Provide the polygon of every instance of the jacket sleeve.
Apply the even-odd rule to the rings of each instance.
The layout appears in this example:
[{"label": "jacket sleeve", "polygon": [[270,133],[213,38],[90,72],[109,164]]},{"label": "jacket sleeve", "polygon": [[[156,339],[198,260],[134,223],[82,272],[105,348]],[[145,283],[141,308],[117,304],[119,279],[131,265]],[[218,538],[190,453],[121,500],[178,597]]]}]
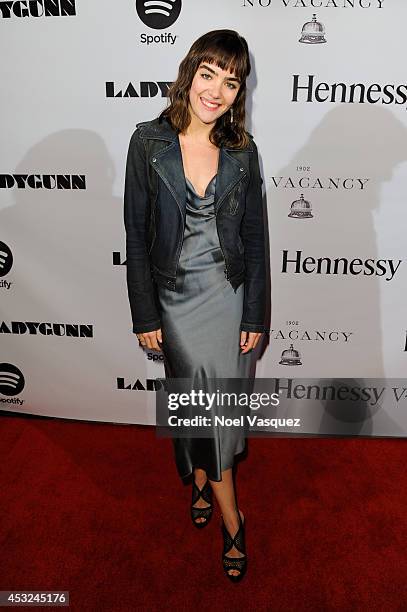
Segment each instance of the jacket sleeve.
[{"label": "jacket sleeve", "polygon": [[265,247],[265,231],[263,215],[262,180],[260,172],[257,147],[254,140],[250,140],[253,146],[250,165],[250,178],[246,194],[246,203],[240,231],[244,247],[245,270],[243,315],[240,328],[242,331],[265,332],[266,282]]},{"label": "jacket sleeve", "polygon": [[140,333],[152,331],[160,328],[160,319],[157,307],[155,287],[152,279],[147,244],[148,230],[150,222],[150,202],[149,185],[146,161],[145,148],[138,128],[131,137],[127,156],[124,195],[124,222],[126,234],[127,286],[134,333]]}]

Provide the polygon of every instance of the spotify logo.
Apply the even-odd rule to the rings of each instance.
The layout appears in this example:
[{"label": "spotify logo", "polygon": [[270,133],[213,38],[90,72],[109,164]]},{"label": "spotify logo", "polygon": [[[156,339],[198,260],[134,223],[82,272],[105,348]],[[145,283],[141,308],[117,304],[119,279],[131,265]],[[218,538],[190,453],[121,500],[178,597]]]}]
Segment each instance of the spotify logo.
[{"label": "spotify logo", "polygon": [[0,242],[0,277],[8,274],[13,264],[13,256],[11,251],[7,244],[1,241]]},{"label": "spotify logo", "polygon": [[24,377],[21,371],[17,367],[12,364],[8,363],[0,363],[0,394],[7,396],[14,396],[20,393],[23,389],[25,385]]},{"label": "spotify logo", "polygon": [[177,19],[181,10],[181,0],[167,0],[163,1],[159,0],[136,0],[136,10],[139,17],[144,24],[149,27],[155,29],[164,29],[170,27]]}]

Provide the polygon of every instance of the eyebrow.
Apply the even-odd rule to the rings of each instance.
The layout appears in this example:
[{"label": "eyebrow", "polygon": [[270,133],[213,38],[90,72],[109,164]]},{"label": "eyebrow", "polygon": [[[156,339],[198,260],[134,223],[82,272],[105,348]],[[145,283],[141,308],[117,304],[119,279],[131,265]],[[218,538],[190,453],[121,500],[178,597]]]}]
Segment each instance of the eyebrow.
[{"label": "eyebrow", "polygon": [[[217,74],[218,73],[207,65],[206,64],[202,64],[200,67],[200,69],[204,68],[206,69],[213,74]],[[235,81],[239,83],[240,83],[240,79],[233,77],[227,77],[226,80],[231,81]]]}]

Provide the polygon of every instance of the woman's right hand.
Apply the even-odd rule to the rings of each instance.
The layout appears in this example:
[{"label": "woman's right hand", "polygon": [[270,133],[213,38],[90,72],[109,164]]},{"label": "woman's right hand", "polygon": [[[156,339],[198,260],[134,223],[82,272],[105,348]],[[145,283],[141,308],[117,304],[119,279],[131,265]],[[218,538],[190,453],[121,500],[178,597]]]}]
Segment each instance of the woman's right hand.
[{"label": "woman's right hand", "polygon": [[138,333],[137,336],[139,343],[143,348],[147,348],[152,349],[157,351],[161,351],[161,347],[158,345],[162,343],[162,336],[161,327],[160,329],[149,332],[142,333]]}]

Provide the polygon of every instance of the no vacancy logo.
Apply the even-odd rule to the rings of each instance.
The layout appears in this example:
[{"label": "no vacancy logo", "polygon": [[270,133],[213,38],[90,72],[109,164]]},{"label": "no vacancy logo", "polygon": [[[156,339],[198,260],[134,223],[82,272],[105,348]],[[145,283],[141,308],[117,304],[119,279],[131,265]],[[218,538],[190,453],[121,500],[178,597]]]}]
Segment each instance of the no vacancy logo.
[{"label": "no vacancy logo", "polygon": [[320,192],[324,194],[324,200],[328,199],[330,193],[337,192],[342,190],[346,192],[354,190],[363,191],[367,189],[368,184],[371,179],[367,177],[326,177],[313,175],[311,172],[311,165],[301,165],[296,166],[297,172],[302,174],[299,176],[292,175],[288,176],[271,176],[271,183],[274,188],[280,190],[283,194],[291,190],[296,191],[297,189],[301,191],[295,199],[291,199],[289,207],[288,217],[292,219],[309,219],[314,217],[313,206],[311,197],[303,192],[306,191],[313,193]]}]

